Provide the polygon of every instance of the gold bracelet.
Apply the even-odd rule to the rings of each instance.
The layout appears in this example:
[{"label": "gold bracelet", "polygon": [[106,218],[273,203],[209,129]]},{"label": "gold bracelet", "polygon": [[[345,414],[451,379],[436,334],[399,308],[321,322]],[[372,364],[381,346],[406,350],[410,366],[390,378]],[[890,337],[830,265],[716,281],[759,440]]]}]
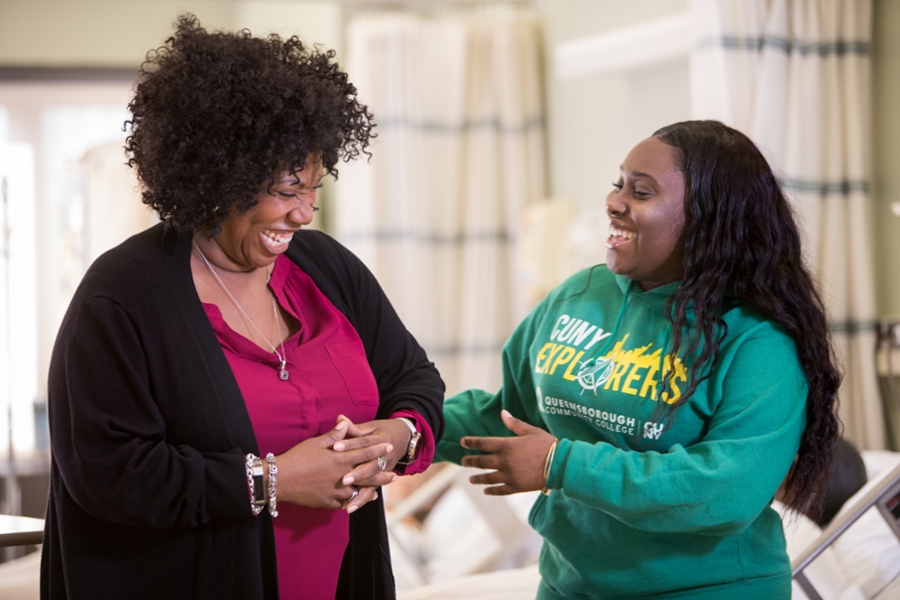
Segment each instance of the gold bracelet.
[{"label": "gold bracelet", "polygon": [[550,447],[545,461],[543,473],[544,481],[544,485],[542,489],[542,494],[549,496],[552,490],[548,488],[548,483],[553,460],[558,440],[556,438]]}]

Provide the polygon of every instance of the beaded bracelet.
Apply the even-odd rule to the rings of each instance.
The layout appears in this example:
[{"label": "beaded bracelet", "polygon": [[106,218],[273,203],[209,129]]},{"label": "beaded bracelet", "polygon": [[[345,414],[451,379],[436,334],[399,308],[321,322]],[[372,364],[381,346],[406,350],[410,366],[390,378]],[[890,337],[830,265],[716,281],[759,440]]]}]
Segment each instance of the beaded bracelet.
[{"label": "beaded bracelet", "polygon": [[251,453],[246,455],[246,461],[245,465],[247,478],[251,501],[251,506],[254,516],[259,515],[266,504],[265,494],[265,490],[263,486],[263,470],[262,463],[260,458]]},{"label": "beaded bracelet", "polygon": [[268,493],[267,508],[272,518],[278,517],[276,492],[277,474],[276,458],[273,453],[267,453],[266,460],[269,464],[268,479]]},{"label": "beaded bracelet", "polygon": [[542,490],[542,494],[549,496],[552,490],[548,487],[548,483],[553,460],[558,440],[556,438],[550,447],[545,461],[543,472],[544,484]]}]

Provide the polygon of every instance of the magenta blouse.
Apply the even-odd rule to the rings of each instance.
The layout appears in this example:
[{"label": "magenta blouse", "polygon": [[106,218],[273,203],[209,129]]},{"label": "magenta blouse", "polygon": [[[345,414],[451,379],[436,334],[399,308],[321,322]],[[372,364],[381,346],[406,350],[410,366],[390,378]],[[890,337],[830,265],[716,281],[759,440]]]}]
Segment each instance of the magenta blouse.
[{"label": "magenta blouse", "polygon": [[[287,257],[279,256],[274,265],[270,286],[279,304],[300,323],[300,330],[284,342],[289,380],[279,380],[277,357],[234,331],[226,324],[218,307],[212,303],[203,305],[244,397],[262,457],[271,452],[277,456],[304,440],[326,433],[334,428],[338,415],[344,414],[356,424],[375,419],[379,401],[377,385],[368,363],[361,339],[346,317],[326,298],[307,275]],[[349,538],[349,515],[343,510],[311,508],[285,503],[278,503],[279,516],[273,520],[281,597],[313,600],[334,599],[342,560]],[[432,462],[434,448],[433,434],[425,420],[413,411],[399,411],[391,417],[409,417],[422,435],[417,461],[406,467],[405,474],[421,472]]]}]

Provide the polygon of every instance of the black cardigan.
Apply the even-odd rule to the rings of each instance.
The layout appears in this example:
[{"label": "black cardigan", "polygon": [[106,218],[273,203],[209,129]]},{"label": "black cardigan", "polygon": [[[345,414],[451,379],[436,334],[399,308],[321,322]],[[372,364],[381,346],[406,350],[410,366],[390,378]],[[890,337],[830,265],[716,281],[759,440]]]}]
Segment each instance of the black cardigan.
[{"label": "black cardigan", "polygon": [[[260,453],[243,398],[195,290],[190,269],[190,237],[175,234],[160,224],[129,239],[94,262],[77,290],[61,326],[51,358],[48,401],[53,459],[41,570],[41,598],[150,598],[269,599],[278,597],[273,529],[268,513],[252,517],[244,468],[245,453]],[[379,419],[409,407],[425,417],[438,440],[444,431],[441,409],[444,386],[435,367],[400,321],[374,277],[353,254],[325,234],[307,229],[296,234],[287,253],[358,330],[380,391]],[[351,539],[341,569],[337,598],[392,598],[395,594],[381,497],[351,515]]]}]

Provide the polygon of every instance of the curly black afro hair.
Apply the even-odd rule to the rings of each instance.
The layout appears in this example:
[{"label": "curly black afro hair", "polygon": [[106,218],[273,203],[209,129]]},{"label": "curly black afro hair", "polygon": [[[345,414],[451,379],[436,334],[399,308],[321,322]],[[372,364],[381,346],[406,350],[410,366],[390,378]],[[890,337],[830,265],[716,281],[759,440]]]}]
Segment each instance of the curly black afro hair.
[{"label": "curly black afro hair", "polygon": [[320,153],[325,172],[337,177],[336,164],[366,153],[375,123],[367,108],[356,100],[357,91],[335,62],[335,53],[305,46],[297,37],[282,39],[277,35],[254,39],[248,31],[207,33],[192,14],[178,17],[174,34],[163,46],[149,53],[141,68],[136,93],[128,107],[133,115],[125,147],[129,166],[135,167],[143,186],[143,202],[157,211],[163,220],[180,232],[217,231],[233,205],[242,213],[255,205],[255,196],[277,171],[302,168],[310,153]]}]

